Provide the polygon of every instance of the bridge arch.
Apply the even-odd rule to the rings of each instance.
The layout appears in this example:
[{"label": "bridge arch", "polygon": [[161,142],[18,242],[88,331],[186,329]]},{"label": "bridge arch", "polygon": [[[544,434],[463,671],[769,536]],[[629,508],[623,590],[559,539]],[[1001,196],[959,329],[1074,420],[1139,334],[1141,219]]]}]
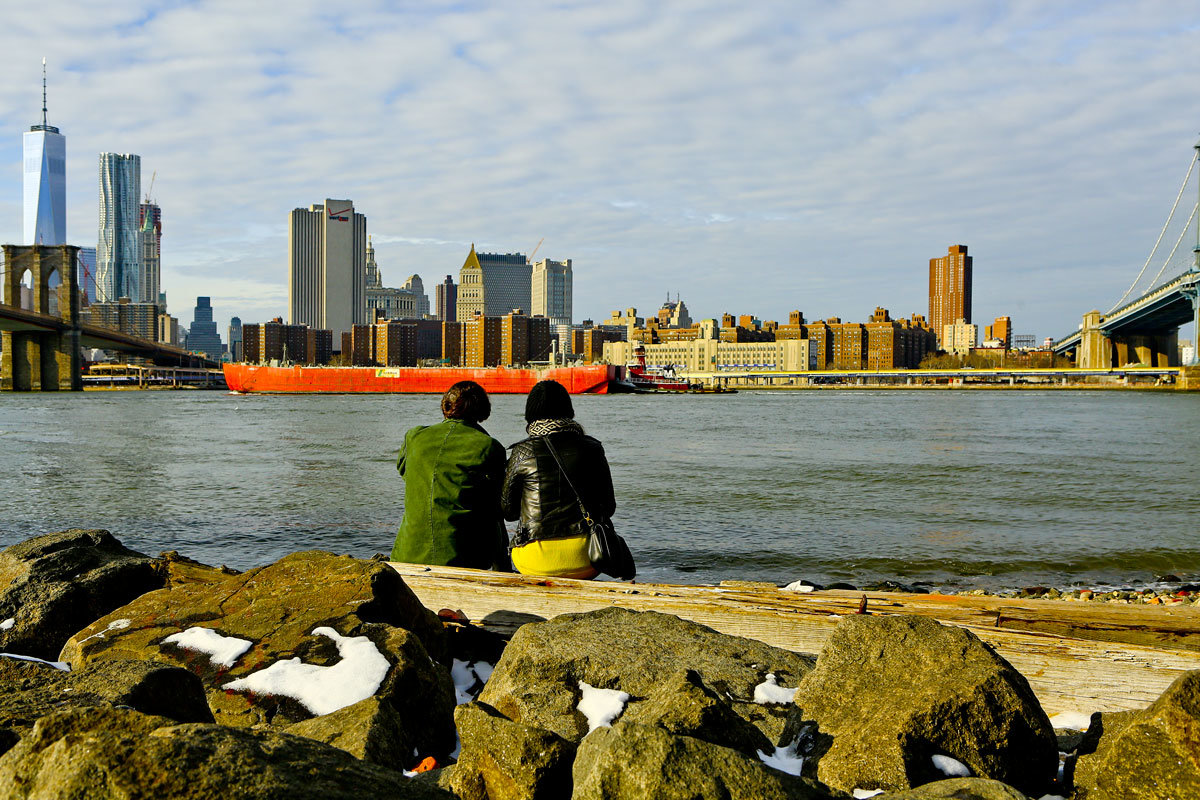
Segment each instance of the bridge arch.
[{"label": "bridge arch", "polygon": [[21,274],[18,284],[18,295],[17,302],[22,310],[35,311],[35,299],[37,295],[34,288],[34,278],[32,270],[27,268]]},{"label": "bridge arch", "polygon": [[0,308],[0,390],[49,390],[81,388],[80,330],[78,284],[75,266],[79,248],[67,245],[51,246],[2,245],[0,259],[4,271],[0,275],[0,304],[8,309]]}]

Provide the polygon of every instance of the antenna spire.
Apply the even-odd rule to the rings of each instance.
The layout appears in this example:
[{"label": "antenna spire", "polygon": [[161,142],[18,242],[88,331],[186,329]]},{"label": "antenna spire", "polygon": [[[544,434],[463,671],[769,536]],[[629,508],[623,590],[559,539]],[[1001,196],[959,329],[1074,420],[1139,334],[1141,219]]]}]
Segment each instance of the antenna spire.
[{"label": "antenna spire", "polygon": [[43,125],[45,128],[48,124],[47,119],[47,95],[46,88],[47,84],[46,77],[46,59],[44,56],[42,60],[43,72]]}]

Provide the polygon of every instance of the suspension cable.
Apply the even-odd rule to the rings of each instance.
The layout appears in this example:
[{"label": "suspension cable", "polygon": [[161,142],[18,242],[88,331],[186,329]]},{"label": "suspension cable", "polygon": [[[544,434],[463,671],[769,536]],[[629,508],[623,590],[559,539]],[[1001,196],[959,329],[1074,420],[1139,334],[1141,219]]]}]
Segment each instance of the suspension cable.
[{"label": "suspension cable", "polygon": [[1137,285],[1149,264],[1153,258],[1164,235],[1172,220],[1182,195],[1186,188],[1197,161],[1200,157],[1192,158],[1189,168],[1167,219],[1150,254],[1134,281],[1109,312],[1118,307],[1130,294]]},{"label": "suspension cable", "polygon": [[1155,286],[1176,252],[1185,235],[1191,232],[1191,224],[1196,215],[1198,209],[1200,209],[1200,201],[1194,207],[1170,254],[1157,274],[1150,284],[1150,291]]}]

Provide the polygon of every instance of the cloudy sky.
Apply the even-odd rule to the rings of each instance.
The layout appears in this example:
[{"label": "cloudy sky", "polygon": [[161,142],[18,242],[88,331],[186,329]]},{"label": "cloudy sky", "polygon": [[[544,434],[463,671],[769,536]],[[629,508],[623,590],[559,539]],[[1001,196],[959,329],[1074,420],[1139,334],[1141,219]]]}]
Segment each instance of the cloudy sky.
[{"label": "cloudy sky", "polygon": [[[163,283],[172,312],[188,325],[195,295],[211,295],[219,320],[260,321],[286,312],[287,212],[329,198],[350,198],[367,218],[387,285],[418,272],[429,286],[459,269],[472,242],[481,250],[528,253],[544,237],[538,256],[575,259],[575,318],[599,318],[632,304],[647,313],[678,292],[696,318],[749,312],[768,320],[800,308],[807,316],[865,320],[877,304],[898,316],[927,311],[927,260],[962,242],[975,257],[975,322],[1011,314],[1017,333],[1062,336],[1093,306],[1105,311],[1123,294],[1148,257],[1189,166],[1200,129],[1200,4],[1186,2],[809,2],[802,0],[643,2],[246,2],[161,0],[108,3],[3,3],[0,108],[0,242],[21,240],[21,133],[40,118],[40,59],[50,63],[50,121],[68,137],[68,239],[94,247],[97,227],[97,153],[106,150],[141,154],[144,188],[155,170],[154,198],[163,208]],[[1142,281],[1157,273],[1183,226],[1178,219]],[[1181,272],[1191,259],[1192,232],[1165,272]],[[1195,174],[1181,204],[1185,220],[1197,195]]]}]

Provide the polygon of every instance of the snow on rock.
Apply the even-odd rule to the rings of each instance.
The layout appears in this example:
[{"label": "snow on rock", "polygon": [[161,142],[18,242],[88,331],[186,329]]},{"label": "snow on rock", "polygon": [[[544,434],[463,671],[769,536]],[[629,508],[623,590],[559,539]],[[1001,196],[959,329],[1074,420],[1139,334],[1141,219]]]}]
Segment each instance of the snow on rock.
[{"label": "snow on rock", "polygon": [[630,699],[630,695],[620,690],[596,688],[585,682],[579,681],[581,696],[576,708],[587,718],[589,733],[599,727],[610,727],[612,722],[622,713],[626,702]]},{"label": "snow on rock", "polygon": [[482,661],[471,663],[454,658],[451,669],[451,676],[455,687],[456,703],[460,705],[470,702],[479,694],[494,670],[494,666]]},{"label": "snow on rock", "polygon": [[786,591],[794,591],[802,593],[809,593],[814,591],[816,587],[813,585],[802,580],[799,580],[788,584],[782,588]]},{"label": "snow on rock", "polygon": [[779,685],[775,674],[768,673],[764,682],[755,686],[753,697],[755,703],[764,705],[769,704],[788,704],[792,702],[797,688],[786,688]]},{"label": "snow on rock", "polygon": [[1045,794],[1037,800],[1067,800],[1064,796],[1053,794]]},{"label": "snow on rock", "polygon": [[855,788],[852,793],[852,796],[857,800],[866,800],[881,794],[885,790],[879,789],[868,790],[870,789]]},{"label": "snow on rock", "polygon": [[943,755],[932,755],[932,760],[934,767],[948,777],[969,777],[971,774],[970,769],[963,763],[951,757]]},{"label": "snow on rock", "polygon": [[0,653],[0,657],[12,659],[46,664],[59,670],[64,671],[70,671],[70,665],[65,662],[49,661],[30,656],[6,653]]},{"label": "snow on rock", "polygon": [[315,715],[324,715],[371,697],[380,687],[390,667],[389,662],[367,637],[344,637],[331,627],[317,627],[311,634],[325,636],[335,642],[341,659],[338,663],[328,666],[302,663],[298,657],[279,661],[246,677],[224,684],[224,689],[293,697]]},{"label": "snow on rock", "polygon": [[9,618],[0,623],[0,630],[9,630],[13,628],[15,624],[15,618]]},{"label": "snow on rock", "polygon": [[804,757],[796,754],[795,743],[786,747],[776,747],[773,752],[769,754],[761,750],[757,750],[757,755],[762,763],[777,770],[793,775],[800,776],[804,762]]},{"label": "snow on rock", "polygon": [[183,631],[166,637],[162,643],[173,644],[181,648],[192,650],[207,654],[213,664],[228,668],[233,666],[239,657],[253,646],[251,641],[233,637],[224,636],[209,628],[191,627]]},{"label": "snow on rock", "polygon": [[1058,729],[1068,729],[1080,731],[1085,731],[1090,727],[1091,714],[1074,711],[1060,713],[1050,717],[1050,722],[1053,728]]},{"label": "snow on rock", "polygon": [[79,641],[78,645],[95,638],[105,638],[105,633],[111,631],[124,629],[130,627],[132,621],[128,619],[116,619],[109,623],[105,630],[91,635]]}]

